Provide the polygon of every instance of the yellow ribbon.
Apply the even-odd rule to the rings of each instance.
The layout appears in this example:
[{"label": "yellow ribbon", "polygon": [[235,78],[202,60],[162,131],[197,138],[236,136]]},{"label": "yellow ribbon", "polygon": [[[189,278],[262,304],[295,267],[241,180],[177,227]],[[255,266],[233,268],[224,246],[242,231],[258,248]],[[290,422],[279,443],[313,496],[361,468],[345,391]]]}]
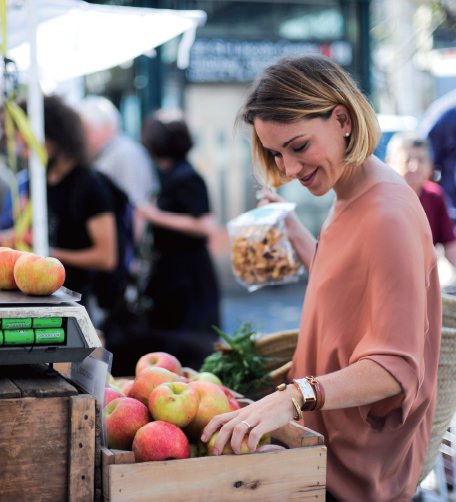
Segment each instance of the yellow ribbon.
[{"label": "yellow ribbon", "polygon": [[[47,154],[45,148],[37,139],[32,129],[26,114],[13,100],[12,96],[7,96],[5,104],[5,132],[7,140],[7,144],[8,162],[12,170],[16,173],[17,167],[15,145],[15,135],[14,124],[21,134],[30,150],[35,153],[43,166],[47,166]],[[25,235],[32,222],[32,209],[30,198],[21,212],[17,183],[12,189],[13,213],[14,224],[16,240],[15,247],[25,250],[30,250],[30,248],[25,242]],[[2,39],[1,49],[3,57],[6,58],[7,52],[7,0],[0,0],[1,35]]]},{"label": "yellow ribbon", "polygon": [[6,39],[7,31],[7,18],[6,14],[7,10],[7,0],[0,0],[0,9],[1,25],[2,47],[1,45],[2,55],[6,57],[7,51],[7,37]]}]

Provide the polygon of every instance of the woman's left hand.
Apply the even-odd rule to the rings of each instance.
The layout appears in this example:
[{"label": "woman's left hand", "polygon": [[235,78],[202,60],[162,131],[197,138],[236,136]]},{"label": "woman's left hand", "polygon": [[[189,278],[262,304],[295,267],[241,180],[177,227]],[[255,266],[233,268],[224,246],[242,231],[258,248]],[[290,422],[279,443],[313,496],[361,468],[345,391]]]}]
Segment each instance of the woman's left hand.
[{"label": "woman's left hand", "polygon": [[245,407],[235,411],[215,416],[204,429],[201,438],[202,442],[207,442],[215,432],[219,431],[214,447],[214,455],[220,455],[225,445],[229,442],[235,454],[241,453],[241,443],[246,434],[248,434],[248,447],[251,453],[255,451],[262,436],[290,422],[297,413],[290,399],[294,396],[290,385],[285,391],[275,392]]}]

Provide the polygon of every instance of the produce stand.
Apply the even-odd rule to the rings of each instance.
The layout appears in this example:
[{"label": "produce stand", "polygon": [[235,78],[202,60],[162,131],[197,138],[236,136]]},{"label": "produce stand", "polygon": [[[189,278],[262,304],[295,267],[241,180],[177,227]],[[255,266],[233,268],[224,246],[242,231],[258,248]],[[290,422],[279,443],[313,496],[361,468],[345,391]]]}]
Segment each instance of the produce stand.
[{"label": "produce stand", "polygon": [[0,291],[0,499],[5,501],[76,502],[88,502],[101,499],[101,478],[100,457],[102,432],[100,406],[95,397],[54,369],[53,364],[72,363],[81,365],[101,345],[94,328],[84,307],[77,303],[78,295],[62,288],[49,297],[32,297],[17,291]]},{"label": "produce stand", "polygon": [[118,502],[137,500],[176,502],[187,501],[207,501],[228,502],[257,500],[262,501],[306,500],[325,501],[326,469],[326,449],[322,435],[293,422],[271,433],[273,441],[286,445],[289,449],[264,453],[241,455],[226,455],[215,457],[201,457],[182,460],[176,460],[136,463],[133,452],[116,450],[102,449],[103,501]]},{"label": "produce stand", "polygon": [[11,501],[38,500],[42,502],[71,501],[94,501],[96,456],[95,452],[96,436],[96,420],[95,399],[90,395],[79,393],[78,389],[56,372],[50,372],[47,365],[0,366],[0,500]]}]

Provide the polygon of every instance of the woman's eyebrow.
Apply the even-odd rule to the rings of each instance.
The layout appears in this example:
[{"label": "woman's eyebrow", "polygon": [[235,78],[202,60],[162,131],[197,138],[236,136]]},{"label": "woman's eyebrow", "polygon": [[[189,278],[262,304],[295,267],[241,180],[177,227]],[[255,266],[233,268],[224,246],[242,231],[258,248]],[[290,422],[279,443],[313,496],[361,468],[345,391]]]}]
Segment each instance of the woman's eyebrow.
[{"label": "woman's eyebrow", "polygon": [[284,143],[283,142],[282,147],[286,147],[292,142],[296,139],[300,138],[301,137],[306,135],[304,134],[300,134],[288,140]]}]

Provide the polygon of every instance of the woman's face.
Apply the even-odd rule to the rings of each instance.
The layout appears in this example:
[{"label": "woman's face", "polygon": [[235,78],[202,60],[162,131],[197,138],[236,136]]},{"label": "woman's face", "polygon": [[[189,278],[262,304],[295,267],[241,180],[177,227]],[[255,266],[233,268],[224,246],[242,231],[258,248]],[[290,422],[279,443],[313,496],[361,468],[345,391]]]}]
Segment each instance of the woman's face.
[{"label": "woman's face", "polygon": [[315,118],[311,119],[304,119],[291,123],[282,123],[255,119],[254,124],[257,135],[263,146],[274,158],[278,169],[288,177],[296,179],[314,195],[323,195],[333,188],[337,189],[337,184],[342,180],[345,171],[344,164],[346,141],[344,134],[351,131],[350,120],[346,108],[339,104],[328,119]]}]

